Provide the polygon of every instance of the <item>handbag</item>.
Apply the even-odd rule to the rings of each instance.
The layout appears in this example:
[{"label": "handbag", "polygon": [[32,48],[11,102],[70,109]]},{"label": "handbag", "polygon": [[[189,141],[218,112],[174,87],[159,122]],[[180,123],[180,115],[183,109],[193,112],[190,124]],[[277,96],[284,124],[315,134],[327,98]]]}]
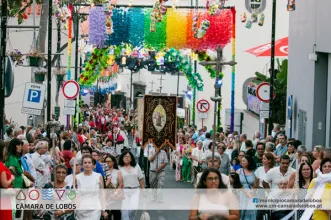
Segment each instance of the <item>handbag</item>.
[{"label": "handbag", "polygon": [[22,177],[25,187],[28,188],[31,186],[32,182],[33,181],[30,181],[22,172]]},{"label": "handbag", "polygon": [[246,182],[248,185],[249,189],[251,189],[251,187],[249,183],[248,182],[246,175],[244,171],[244,169],[242,169]]}]

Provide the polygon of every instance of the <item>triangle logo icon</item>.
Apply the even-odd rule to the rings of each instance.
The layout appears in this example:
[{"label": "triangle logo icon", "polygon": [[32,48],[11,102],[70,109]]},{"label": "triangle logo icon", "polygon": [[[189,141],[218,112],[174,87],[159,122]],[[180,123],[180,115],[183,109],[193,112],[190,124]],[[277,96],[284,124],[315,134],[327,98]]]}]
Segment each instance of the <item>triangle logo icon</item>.
[{"label": "triangle logo icon", "polygon": [[26,200],[26,196],[23,191],[22,188],[18,193],[16,197],[16,200]]},{"label": "triangle logo icon", "polygon": [[56,189],[55,191],[59,199],[60,200],[61,200],[65,192],[65,190],[63,189]]}]

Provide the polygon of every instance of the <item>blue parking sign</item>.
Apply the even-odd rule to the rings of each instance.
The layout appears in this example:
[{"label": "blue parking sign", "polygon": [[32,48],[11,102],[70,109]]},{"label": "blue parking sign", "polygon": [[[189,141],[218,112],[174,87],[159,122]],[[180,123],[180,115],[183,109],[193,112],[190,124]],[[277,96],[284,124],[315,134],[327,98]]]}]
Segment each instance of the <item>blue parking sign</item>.
[{"label": "blue parking sign", "polygon": [[29,89],[28,96],[28,100],[26,101],[30,102],[39,103],[40,101],[41,95],[41,91],[39,90]]},{"label": "blue parking sign", "polygon": [[42,84],[32,83],[28,82],[30,83],[26,83],[25,88],[23,101],[22,106],[22,113],[27,114],[31,114],[40,115],[41,111],[44,107],[44,101],[46,89],[46,86]]}]

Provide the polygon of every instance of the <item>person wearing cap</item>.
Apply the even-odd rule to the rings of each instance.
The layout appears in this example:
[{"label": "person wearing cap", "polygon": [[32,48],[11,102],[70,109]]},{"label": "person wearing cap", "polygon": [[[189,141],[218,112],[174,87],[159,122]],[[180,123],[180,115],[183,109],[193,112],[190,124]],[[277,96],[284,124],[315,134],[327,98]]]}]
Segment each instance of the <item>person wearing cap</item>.
[{"label": "person wearing cap", "polygon": [[[214,165],[213,167],[212,152],[209,152],[206,157],[207,167],[210,168],[214,167],[215,168],[219,170],[221,165],[221,155],[219,153],[215,152],[214,155]],[[226,174],[221,173],[222,180],[225,185],[229,188],[230,188],[230,181],[229,176],[225,175]],[[196,187],[200,180],[202,173],[202,172],[197,174],[196,179],[195,187]]]}]

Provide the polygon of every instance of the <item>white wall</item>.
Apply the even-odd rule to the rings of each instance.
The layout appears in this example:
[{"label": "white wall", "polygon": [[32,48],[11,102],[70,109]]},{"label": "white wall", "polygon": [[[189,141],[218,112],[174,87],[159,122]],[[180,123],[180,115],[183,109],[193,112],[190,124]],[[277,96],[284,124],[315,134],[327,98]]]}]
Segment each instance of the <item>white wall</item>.
[{"label": "white wall", "polygon": [[[15,79],[14,88],[13,92],[10,97],[5,99],[5,112],[8,119],[12,118],[12,120],[16,122],[20,125],[27,125],[27,115],[21,113],[21,110],[25,86],[25,82],[31,82],[31,67],[15,67],[14,71]],[[26,54],[32,52],[33,34],[33,29],[19,28],[21,29],[9,29],[9,37],[11,39],[7,41],[7,50],[17,49]],[[51,103],[52,107],[51,113],[53,112],[55,104],[56,82],[55,76],[52,76],[52,99]],[[60,122],[65,124],[65,116],[64,118],[63,113],[64,97],[60,91],[59,102],[61,109],[61,113]],[[53,39],[52,52],[56,54],[56,46],[57,36],[56,25],[53,21]],[[61,56],[63,66],[67,66],[67,52],[66,50],[62,52],[65,55]],[[24,20],[22,27],[25,25],[33,25],[33,20],[31,15],[27,20]],[[9,25],[17,25],[17,22],[16,18],[11,18],[9,21]],[[67,42],[67,36],[64,34],[62,34],[62,40],[61,45]],[[72,66],[74,66],[74,50],[75,46],[73,43]],[[36,20],[36,25],[39,25],[39,16]],[[47,36],[46,38],[46,54],[47,52]],[[72,77],[74,77],[74,69],[72,69]],[[63,33],[67,33],[68,31],[62,30]],[[46,84],[46,81],[43,83]],[[37,31],[38,36],[38,28]]]}]

